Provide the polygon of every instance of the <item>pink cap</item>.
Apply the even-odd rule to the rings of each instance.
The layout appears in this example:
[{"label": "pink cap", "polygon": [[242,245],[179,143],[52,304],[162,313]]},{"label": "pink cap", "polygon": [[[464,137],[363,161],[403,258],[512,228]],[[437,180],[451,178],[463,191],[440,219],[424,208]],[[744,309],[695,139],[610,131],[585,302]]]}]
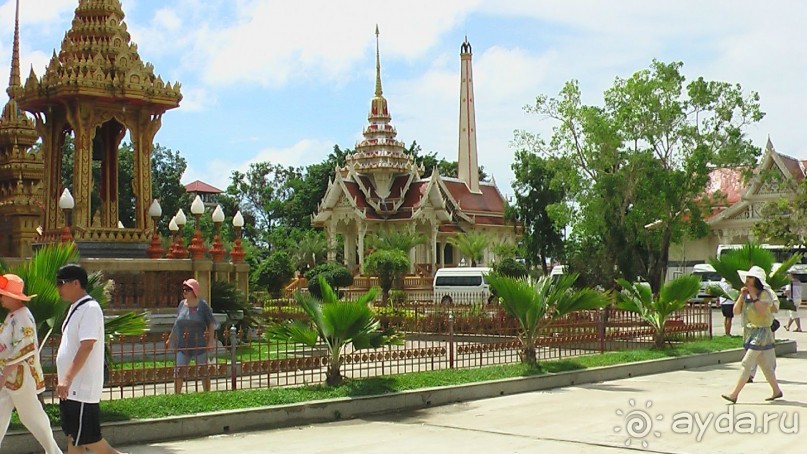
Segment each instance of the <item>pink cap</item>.
[{"label": "pink cap", "polygon": [[200,286],[197,280],[192,278],[191,279],[185,280],[183,283],[184,286],[187,286],[191,288],[193,292],[196,297],[199,297],[200,291]]}]

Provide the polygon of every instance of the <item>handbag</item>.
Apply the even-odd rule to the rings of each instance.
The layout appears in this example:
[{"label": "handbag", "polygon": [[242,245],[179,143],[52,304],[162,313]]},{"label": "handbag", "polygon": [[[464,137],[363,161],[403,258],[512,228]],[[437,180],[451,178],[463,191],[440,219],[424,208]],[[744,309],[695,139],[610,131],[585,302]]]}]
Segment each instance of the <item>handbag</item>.
[{"label": "handbag", "polygon": [[775,318],[774,318],[771,326],[771,330],[774,332],[779,329],[780,325],[780,322]]}]

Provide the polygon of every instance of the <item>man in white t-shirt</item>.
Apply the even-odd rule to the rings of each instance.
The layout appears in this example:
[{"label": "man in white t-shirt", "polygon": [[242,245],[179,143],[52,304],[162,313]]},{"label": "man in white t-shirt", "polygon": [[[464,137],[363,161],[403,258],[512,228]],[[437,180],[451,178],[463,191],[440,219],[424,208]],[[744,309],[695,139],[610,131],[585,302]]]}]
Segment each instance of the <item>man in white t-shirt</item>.
[{"label": "man in white t-shirt", "polygon": [[104,341],[104,324],[103,313],[98,303],[86,291],[88,279],[86,271],[77,264],[67,264],[59,269],[56,276],[58,290],[61,298],[71,303],[62,326],[62,335],[56,359],[58,382],[55,393],[60,400],[60,413],[61,425],[68,441],[68,453],[82,453],[89,448],[93,453],[120,454],[101,436],[99,403],[103,387]]}]

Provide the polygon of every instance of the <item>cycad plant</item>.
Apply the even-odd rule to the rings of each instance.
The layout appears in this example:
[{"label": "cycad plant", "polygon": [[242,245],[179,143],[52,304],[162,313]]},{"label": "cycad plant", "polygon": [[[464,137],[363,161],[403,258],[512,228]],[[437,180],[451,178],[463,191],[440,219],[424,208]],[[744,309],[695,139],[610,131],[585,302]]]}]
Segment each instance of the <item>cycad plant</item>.
[{"label": "cycad plant", "polygon": [[666,322],[673,313],[683,308],[691,298],[697,295],[701,281],[697,276],[685,275],[667,282],[663,285],[658,295],[654,296],[649,286],[643,283],[631,283],[623,279],[618,279],[617,283],[624,288],[621,292],[616,293],[616,307],[636,313],[654,329],[654,344],[656,348],[663,348],[666,337]]},{"label": "cycad plant", "polygon": [[[3,273],[9,272],[19,275],[25,282],[25,292],[38,295],[27,304],[38,324],[37,329],[40,341],[42,345],[52,333],[59,333],[69,304],[60,298],[56,284],[55,276],[59,268],[65,264],[78,262],[79,257],[74,245],[57,244],[45,246],[35,251],[31,259],[16,268],[7,269],[3,263]],[[146,329],[145,314],[130,312],[105,321],[105,332],[108,340],[118,336],[142,334]],[[87,291],[103,307],[107,302],[111,283],[99,273],[91,273],[88,277]]]},{"label": "cycad plant", "polygon": [[461,254],[471,260],[471,266],[475,266],[482,260],[485,251],[491,243],[491,238],[486,234],[482,232],[468,232],[466,233],[460,233],[454,236],[448,238],[448,242],[453,246],[459,250]]},{"label": "cycad plant", "polygon": [[392,328],[381,330],[379,321],[370,307],[370,303],[378,296],[379,289],[374,287],[354,301],[341,301],[324,278],[320,277],[319,281],[322,292],[322,300],[308,294],[296,293],[296,300],[307,316],[308,320],[290,320],[270,327],[267,331],[267,336],[271,341],[292,342],[314,347],[318,342],[324,343],[329,357],[326,374],[326,383],[332,387],[342,383],[341,367],[344,348],[349,344],[356,350],[381,347],[387,345],[403,345],[404,337]]},{"label": "cycad plant", "polygon": [[517,319],[520,326],[518,336],[522,346],[521,358],[523,363],[533,365],[537,364],[536,350],[541,331],[554,320],[572,312],[603,307],[610,302],[607,295],[592,289],[577,290],[572,287],[578,276],[574,273],[561,276],[555,283],[547,275],[534,281],[523,278],[516,278],[490,272],[486,279],[507,313]]},{"label": "cycad plant", "polygon": [[[790,281],[787,275],[788,270],[794,265],[801,261],[801,254],[795,254],[775,268],[775,255],[770,251],[753,242],[748,242],[738,249],[727,251],[719,257],[710,259],[709,263],[714,267],[716,272],[728,281],[736,291],[740,289],[746,284],[740,280],[738,270],[748,270],[753,266],[759,266],[766,272],[766,282],[775,290],[787,285]],[[710,289],[712,293],[725,295],[735,300],[739,292],[733,291],[727,295],[718,287]],[[787,309],[787,302],[783,301],[781,307]]]}]

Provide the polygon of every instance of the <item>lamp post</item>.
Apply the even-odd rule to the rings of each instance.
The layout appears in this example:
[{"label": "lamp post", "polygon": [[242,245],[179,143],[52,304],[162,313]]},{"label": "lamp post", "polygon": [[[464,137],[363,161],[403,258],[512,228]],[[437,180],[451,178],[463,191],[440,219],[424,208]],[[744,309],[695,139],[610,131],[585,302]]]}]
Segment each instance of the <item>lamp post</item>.
[{"label": "lamp post", "polygon": [[175,245],[174,254],[174,258],[180,258],[182,259],[187,258],[187,253],[182,236],[182,231],[185,224],[187,220],[183,210],[180,208],[175,216],[175,220],[178,227],[177,235],[177,239]]},{"label": "lamp post", "polygon": [[217,206],[212,214],[212,219],[214,223],[216,231],[211,250],[210,249],[210,254],[214,262],[218,262],[222,261],[226,251],[223,247],[220,237],[220,231],[221,225],[225,218],[223,211],[220,205]]},{"label": "lamp post", "polygon": [[156,259],[161,257],[164,250],[161,247],[161,240],[157,228],[157,221],[162,214],[162,209],[157,199],[154,199],[148,210],[148,216],[152,218],[153,224],[153,231],[150,245],[146,250],[148,258]]},{"label": "lamp post", "polygon": [[175,216],[170,219],[169,225],[169,230],[172,236],[168,252],[166,258],[172,259],[175,258],[179,258],[175,255],[176,243],[176,239],[179,228],[178,224],[176,222],[176,218]]},{"label": "lamp post", "polygon": [[239,263],[243,261],[245,254],[241,246],[241,229],[244,224],[244,219],[239,210],[234,217],[232,222],[235,229],[235,239],[233,248],[230,253],[231,261],[234,263]]},{"label": "lamp post", "polygon": [[197,195],[191,206],[191,212],[195,219],[195,232],[188,250],[190,252],[192,260],[198,260],[203,258],[207,248],[204,244],[200,229],[200,220],[201,216],[204,212],[204,205],[199,195]]},{"label": "lamp post", "polygon": [[64,211],[64,225],[61,232],[61,243],[66,244],[74,240],[72,239],[70,212],[75,207],[75,202],[73,197],[69,190],[65,188],[58,202],[59,208]]}]

